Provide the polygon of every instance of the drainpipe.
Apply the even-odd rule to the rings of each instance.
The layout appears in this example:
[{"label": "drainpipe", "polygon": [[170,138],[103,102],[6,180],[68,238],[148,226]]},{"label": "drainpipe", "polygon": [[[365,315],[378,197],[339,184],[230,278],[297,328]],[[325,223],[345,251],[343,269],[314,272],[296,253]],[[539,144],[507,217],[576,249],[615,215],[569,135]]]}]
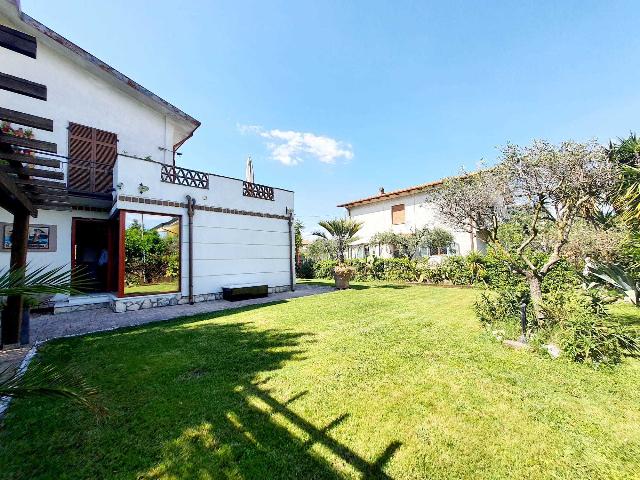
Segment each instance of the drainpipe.
[{"label": "drainpipe", "polygon": [[190,195],[186,195],[187,203],[188,225],[188,278],[189,300],[189,304],[194,305],[193,280],[193,221],[195,201]]},{"label": "drainpipe", "polygon": [[289,242],[289,246],[290,268],[290,287],[291,291],[295,291],[294,276],[295,276],[294,269],[293,237],[292,232],[293,228],[293,211],[287,208],[288,214],[288,220]]}]

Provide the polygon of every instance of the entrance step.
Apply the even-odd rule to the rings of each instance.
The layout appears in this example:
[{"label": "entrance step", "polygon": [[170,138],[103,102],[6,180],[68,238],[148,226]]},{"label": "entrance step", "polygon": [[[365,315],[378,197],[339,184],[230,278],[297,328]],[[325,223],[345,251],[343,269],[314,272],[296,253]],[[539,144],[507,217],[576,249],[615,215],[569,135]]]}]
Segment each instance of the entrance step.
[{"label": "entrance step", "polygon": [[96,309],[109,307],[110,302],[113,297],[111,294],[104,293],[106,294],[97,294],[74,296],[67,298],[67,299],[55,302],[54,307],[54,313],[63,313],[75,311],[91,310]]}]

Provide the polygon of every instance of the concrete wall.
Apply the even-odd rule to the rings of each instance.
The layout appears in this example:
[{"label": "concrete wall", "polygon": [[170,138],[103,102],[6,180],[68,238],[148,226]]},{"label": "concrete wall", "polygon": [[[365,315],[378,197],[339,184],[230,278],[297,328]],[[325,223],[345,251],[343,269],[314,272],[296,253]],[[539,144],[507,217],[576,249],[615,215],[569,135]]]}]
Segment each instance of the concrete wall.
[{"label": "concrete wall", "polygon": [[[359,243],[367,243],[374,234],[391,230],[397,233],[408,233],[414,228],[421,228],[426,226],[431,228],[438,227],[449,231],[453,234],[458,253],[467,255],[472,249],[471,235],[467,232],[456,230],[444,222],[433,205],[425,201],[426,193],[408,195],[352,207],[349,212],[350,217],[364,224],[358,235],[361,239]],[[392,225],[391,207],[399,204],[405,204],[405,224]],[[382,256],[390,256],[389,250],[383,248]],[[378,254],[377,247],[375,253]]]}]

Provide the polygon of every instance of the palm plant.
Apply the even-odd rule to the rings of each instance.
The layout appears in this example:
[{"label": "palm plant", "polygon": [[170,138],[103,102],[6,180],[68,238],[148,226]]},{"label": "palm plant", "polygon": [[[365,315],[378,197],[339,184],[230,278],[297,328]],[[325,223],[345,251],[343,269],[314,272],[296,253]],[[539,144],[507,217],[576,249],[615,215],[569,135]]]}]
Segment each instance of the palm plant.
[{"label": "palm plant", "polygon": [[[93,406],[89,399],[95,392],[84,381],[80,376],[69,371],[59,369],[55,367],[38,364],[32,368],[26,373],[18,368],[8,367],[0,372],[0,397],[7,397],[18,398],[32,396],[53,396],[69,398],[87,406]],[[40,295],[55,294],[71,294],[78,293],[80,288],[89,283],[88,277],[82,273],[77,274],[64,266],[51,268],[46,266],[37,267],[30,270],[28,266],[23,268],[12,268],[0,270],[0,296],[23,296],[32,298]]]},{"label": "palm plant", "polygon": [[322,221],[318,224],[327,232],[319,231],[314,232],[313,235],[328,240],[332,241],[335,246],[338,260],[341,264],[345,262],[345,251],[348,245],[359,239],[356,235],[362,227],[362,223],[349,219],[342,218]]},{"label": "palm plant", "polygon": [[629,273],[625,272],[619,265],[606,265],[589,261],[585,270],[585,277],[592,275],[616,289],[624,293],[631,303],[640,307],[640,287]]},{"label": "palm plant", "polygon": [[608,152],[609,158],[620,166],[621,170],[621,180],[619,189],[614,202],[615,206],[621,213],[621,217],[626,221],[636,225],[640,225],[640,141],[635,133],[630,133],[629,137],[625,139],[618,139],[618,143],[610,142]]},{"label": "palm plant", "polygon": [[80,288],[84,286],[88,283],[88,278],[84,276],[75,273],[63,266],[51,268],[47,266],[36,267],[32,269],[28,265],[23,268],[10,268],[0,270],[0,296],[10,296],[14,295],[33,296],[51,294],[73,294],[78,293]]},{"label": "palm plant", "polygon": [[61,370],[53,366],[36,364],[26,373],[20,369],[6,368],[0,372],[0,397],[23,398],[34,396],[46,396],[67,398],[90,408],[95,407],[91,399],[97,392],[87,384],[81,376],[69,370]]}]

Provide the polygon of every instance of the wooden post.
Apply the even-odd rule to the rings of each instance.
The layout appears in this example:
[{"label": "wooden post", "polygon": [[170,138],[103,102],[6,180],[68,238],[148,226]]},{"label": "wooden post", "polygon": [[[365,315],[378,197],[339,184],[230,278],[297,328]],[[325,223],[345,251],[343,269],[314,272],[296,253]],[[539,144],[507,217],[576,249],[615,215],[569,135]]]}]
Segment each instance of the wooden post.
[{"label": "wooden post", "polygon": [[[7,304],[2,313],[1,343],[2,345],[19,343],[24,304],[24,299],[22,295],[15,295],[7,297]],[[11,238],[12,244],[11,250],[10,265],[11,269],[22,268],[26,267],[28,242],[29,220],[29,213],[26,211],[18,211],[14,212],[13,229]]]}]

